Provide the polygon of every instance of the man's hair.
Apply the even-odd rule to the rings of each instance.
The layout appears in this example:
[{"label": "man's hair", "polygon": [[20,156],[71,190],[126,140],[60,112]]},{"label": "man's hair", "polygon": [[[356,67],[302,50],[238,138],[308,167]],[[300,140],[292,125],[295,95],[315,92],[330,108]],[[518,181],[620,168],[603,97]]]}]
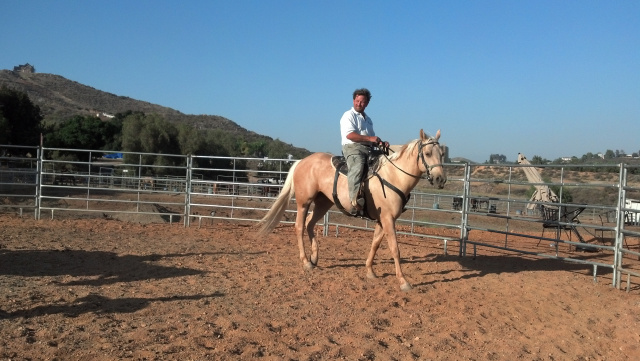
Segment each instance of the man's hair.
[{"label": "man's hair", "polygon": [[353,99],[360,95],[365,96],[367,100],[368,103],[372,97],[370,92],[369,90],[365,88],[360,88],[362,89],[356,89],[353,93]]}]

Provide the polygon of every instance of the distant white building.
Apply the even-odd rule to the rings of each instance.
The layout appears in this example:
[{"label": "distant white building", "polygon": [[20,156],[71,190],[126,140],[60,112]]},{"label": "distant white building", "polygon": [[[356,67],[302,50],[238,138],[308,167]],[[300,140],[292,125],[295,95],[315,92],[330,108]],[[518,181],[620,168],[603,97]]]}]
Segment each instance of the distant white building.
[{"label": "distant white building", "polygon": [[115,115],[108,114],[103,112],[101,112],[96,114],[97,117],[104,120],[104,118],[111,119],[115,117]]}]

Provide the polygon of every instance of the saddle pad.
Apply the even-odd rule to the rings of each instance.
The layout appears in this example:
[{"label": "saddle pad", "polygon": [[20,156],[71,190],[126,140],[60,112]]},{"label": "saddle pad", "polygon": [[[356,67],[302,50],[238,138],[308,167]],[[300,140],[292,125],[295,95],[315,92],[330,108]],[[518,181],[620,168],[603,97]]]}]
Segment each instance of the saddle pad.
[{"label": "saddle pad", "polygon": [[332,156],[331,161],[334,168],[344,175],[347,175],[347,172],[348,168],[346,162],[346,158],[343,156]]},{"label": "saddle pad", "polygon": [[[333,168],[337,170],[341,174],[347,176],[348,170],[345,156],[336,156],[332,156],[331,161]],[[362,179],[367,179],[371,178],[377,169],[378,164],[378,160],[377,156],[372,158],[369,158],[368,163],[365,169],[367,173]]]}]

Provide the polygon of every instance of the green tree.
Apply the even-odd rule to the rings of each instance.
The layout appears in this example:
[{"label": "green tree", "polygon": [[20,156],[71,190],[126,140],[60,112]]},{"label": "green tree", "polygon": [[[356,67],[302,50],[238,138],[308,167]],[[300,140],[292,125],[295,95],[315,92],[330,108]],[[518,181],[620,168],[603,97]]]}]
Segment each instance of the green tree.
[{"label": "green tree", "polygon": [[129,152],[142,152],[143,150],[139,135],[144,125],[144,121],[145,117],[144,113],[137,112],[135,113],[130,113],[126,114],[122,121],[122,150]]},{"label": "green tree", "polygon": [[[194,163],[194,167],[210,168],[217,169],[229,169],[233,167],[233,162],[226,158],[216,158],[219,157],[229,157],[230,155],[229,151],[221,142],[220,133],[217,131],[211,131],[206,132],[201,144],[201,148],[194,154],[208,156],[207,158],[195,158]],[[206,176],[211,179],[216,179],[216,176],[221,173],[217,171],[206,171]],[[238,161],[235,166],[238,167]],[[216,157],[214,158],[208,158],[210,157]]]},{"label": "green tree", "polygon": [[125,154],[125,162],[132,164],[139,163],[153,165],[159,167],[149,167],[144,169],[140,175],[161,174],[172,174],[175,170],[164,167],[177,165],[182,160],[177,157],[164,156],[156,154],[180,154],[180,147],[178,141],[178,130],[173,124],[167,121],[161,116],[156,114],[148,115],[139,112],[130,114],[123,119],[122,134],[122,147],[124,152],[153,153],[137,156],[129,154]]},{"label": "green tree", "polygon": [[[113,146],[115,142],[114,140],[120,132],[119,126],[110,122],[103,121],[96,117],[88,116],[76,116],[68,120],[55,124],[47,129],[47,133],[45,137],[45,145],[49,147],[68,148],[88,150],[102,150]],[[111,150],[118,150],[119,147]]]},{"label": "green tree", "polygon": [[[224,154],[228,156],[240,156],[239,143],[237,136],[230,132],[226,132],[218,129],[212,129],[207,131],[206,136],[206,144],[215,144],[217,149],[225,149]],[[222,154],[214,153],[210,152],[205,155],[224,155]]]},{"label": "green tree", "polygon": [[605,153],[604,155],[604,159],[614,159],[616,156],[613,150],[608,149]]},{"label": "green tree", "polygon": [[206,148],[205,139],[199,131],[193,127],[189,126],[185,124],[180,124],[178,127],[178,138],[177,138],[181,154],[188,155],[203,155],[203,150]]},{"label": "green tree", "polygon": [[283,142],[278,139],[275,139],[266,145],[266,150],[267,156],[270,158],[282,159],[286,159],[288,155],[287,144]]},{"label": "green tree", "polygon": [[128,115],[123,119],[122,132],[122,147],[124,151],[169,154],[180,154],[180,147],[178,143],[178,130],[173,124],[165,120],[162,116],[156,114],[150,115],[146,115],[138,112]]},{"label": "green tree", "polygon": [[267,143],[265,140],[259,140],[251,142],[244,140],[239,140],[239,149],[242,156],[249,157],[264,157],[266,153],[265,150]]},{"label": "green tree", "polygon": [[[208,156],[218,157],[229,157],[229,152],[220,142],[219,133],[212,131],[202,131],[187,125],[180,125],[178,128],[178,141],[182,155],[190,155],[207,156],[203,158],[195,157],[193,161],[193,167],[200,168],[229,169],[233,164],[229,159],[221,158],[211,158]],[[207,177],[214,180],[220,172],[216,171],[198,170],[198,172],[202,172]]]},{"label": "green tree", "polygon": [[8,120],[5,118],[0,114],[0,144],[9,144],[9,133],[10,133]]},{"label": "green tree", "polygon": [[143,128],[140,136],[143,147],[147,152],[167,154],[180,154],[179,143],[178,145],[177,136],[178,132],[176,127],[171,123],[167,121],[162,117],[155,114],[146,118],[148,121]]},{"label": "green tree", "polygon": [[566,187],[561,187],[562,186],[556,185],[552,185],[549,187],[559,198],[562,193],[562,203],[569,203],[573,201],[573,196],[571,191]]},{"label": "green tree", "polygon": [[498,164],[505,163],[507,159],[505,155],[501,154],[491,154],[487,163],[490,164]]},{"label": "green tree", "polygon": [[114,118],[107,122],[105,130],[104,139],[105,143],[102,149],[106,150],[115,151],[122,151],[122,134],[123,118]]},{"label": "green tree", "polygon": [[0,129],[4,135],[4,143],[15,145],[39,145],[39,138],[42,131],[42,116],[39,107],[33,104],[25,93],[16,91],[3,86],[0,90]]},{"label": "green tree", "polygon": [[547,164],[551,162],[549,160],[537,155],[534,155],[531,159],[530,163],[533,164]]}]

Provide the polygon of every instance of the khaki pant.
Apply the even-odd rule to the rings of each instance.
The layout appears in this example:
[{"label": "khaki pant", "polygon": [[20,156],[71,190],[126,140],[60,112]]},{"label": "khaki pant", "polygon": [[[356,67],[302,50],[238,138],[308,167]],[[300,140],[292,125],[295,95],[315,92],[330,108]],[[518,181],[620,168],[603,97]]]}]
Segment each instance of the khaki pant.
[{"label": "khaki pant", "polygon": [[350,144],[342,145],[342,152],[346,160],[348,171],[347,176],[348,182],[349,196],[352,203],[355,201],[360,190],[360,186],[366,162],[370,152],[370,146],[357,143]]}]

